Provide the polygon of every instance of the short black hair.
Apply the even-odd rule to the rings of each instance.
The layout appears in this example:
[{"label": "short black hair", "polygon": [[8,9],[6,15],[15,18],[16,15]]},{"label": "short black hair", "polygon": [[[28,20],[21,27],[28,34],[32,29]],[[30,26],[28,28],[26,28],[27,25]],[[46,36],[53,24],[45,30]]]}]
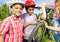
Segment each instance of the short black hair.
[{"label": "short black hair", "polygon": [[28,10],[28,8],[33,7],[31,8],[35,8],[35,5],[31,5],[33,6],[25,6],[25,9]]},{"label": "short black hair", "polygon": [[15,3],[9,7],[12,8],[13,6],[19,4],[17,5],[22,5],[23,9],[24,8],[24,4],[20,3]]}]

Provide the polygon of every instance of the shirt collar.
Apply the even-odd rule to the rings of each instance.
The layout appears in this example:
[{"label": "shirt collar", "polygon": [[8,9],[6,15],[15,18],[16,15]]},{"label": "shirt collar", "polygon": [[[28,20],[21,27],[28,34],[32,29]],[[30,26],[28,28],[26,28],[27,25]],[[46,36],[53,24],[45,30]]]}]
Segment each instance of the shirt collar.
[{"label": "shirt collar", "polygon": [[16,16],[17,15],[12,14],[13,19],[16,20],[21,20],[21,18]]},{"label": "shirt collar", "polygon": [[30,13],[26,13],[28,17],[29,16],[32,16],[34,14],[30,15],[28,14]]}]

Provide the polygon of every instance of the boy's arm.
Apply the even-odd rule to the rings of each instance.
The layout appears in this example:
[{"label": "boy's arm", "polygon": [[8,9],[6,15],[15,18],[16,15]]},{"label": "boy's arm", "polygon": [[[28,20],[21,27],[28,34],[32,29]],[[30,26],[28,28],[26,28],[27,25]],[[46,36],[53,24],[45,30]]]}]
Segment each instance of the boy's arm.
[{"label": "boy's arm", "polygon": [[38,18],[46,20],[46,12],[45,8],[45,4],[46,3],[42,4],[42,7],[41,5],[43,12],[43,13],[41,17]]},{"label": "boy's arm", "polygon": [[60,31],[58,28],[60,27],[58,27],[48,26],[47,22],[44,21],[46,28],[56,31]]},{"label": "boy's arm", "polygon": [[3,42],[4,42],[4,35],[0,35],[0,41]]},{"label": "boy's arm", "polygon": [[29,23],[25,23],[23,27],[25,28],[30,25]]},{"label": "boy's arm", "polygon": [[4,42],[4,34],[8,31],[8,27],[9,23],[8,22],[4,20],[0,28],[0,41],[3,42]]},{"label": "boy's arm", "polygon": [[23,33],[23,37],[29,38],[29,36],[27,34]]},{"label": "boy's arm", "polygon": [[25,28],[30,25],[36,25],[37,23],[37,21],[32,21],[24,24],[24,28]]},{"label": "boy's arm", "polygon": [[0,35],[4,35],[8,30],[9,28],[9,21],[8,20],[4,20],[0,28]]}]

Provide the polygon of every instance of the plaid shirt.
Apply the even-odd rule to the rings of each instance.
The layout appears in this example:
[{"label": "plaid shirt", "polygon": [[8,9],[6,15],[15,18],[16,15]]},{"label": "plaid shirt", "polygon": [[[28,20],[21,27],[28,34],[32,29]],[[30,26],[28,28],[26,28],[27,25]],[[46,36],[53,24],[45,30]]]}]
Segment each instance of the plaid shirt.
[{"label": "plaid shirt", "polygon": [[13,15],[9,17],[4,20],[0,29],[0,34],[4,34],[4,42],[22,42],[22,38],[23,28],[23,21],[20,17],[18,18],[17,18]]}]

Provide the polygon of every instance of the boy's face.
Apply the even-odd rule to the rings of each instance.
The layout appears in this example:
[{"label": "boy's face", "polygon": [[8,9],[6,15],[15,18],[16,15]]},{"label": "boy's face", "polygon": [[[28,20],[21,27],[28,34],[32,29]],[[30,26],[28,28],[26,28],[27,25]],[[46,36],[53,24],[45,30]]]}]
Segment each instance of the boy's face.
[{"label": "boy's face", "polygon": [[34,8],[33,7],[29,7],[27,10],[30,15],[33,14],[34,10]]},{"label": "boy's face", "polygon": [[23,9],[22,5],[16,4],[18,5],[14,5],[11,9],[12,14],[16,14],[14,15],[19,16],[22,14]]}]

